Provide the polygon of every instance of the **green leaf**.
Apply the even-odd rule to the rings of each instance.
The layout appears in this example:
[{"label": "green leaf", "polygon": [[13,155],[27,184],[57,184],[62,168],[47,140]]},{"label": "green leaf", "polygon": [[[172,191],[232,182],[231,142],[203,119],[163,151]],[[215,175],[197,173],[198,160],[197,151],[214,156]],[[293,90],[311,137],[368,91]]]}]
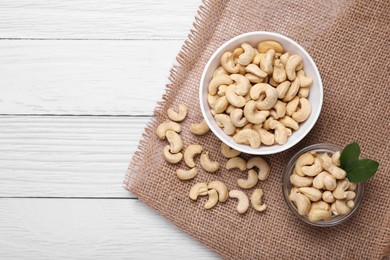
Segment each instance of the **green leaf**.
[{"label": "green leaf", "polygon": [[354,183],[367,181],[369,179],[375,174],[379,166],[379,162],[369,159],[361,159],[363,160],[358,160],[352,168],[348,171],[347,172],[347,177],[349,181],[354,182]]},{"label": "green leaf", "polygon": [[340,167],[346,171],[348,171],[353,168],[356,163],[359,159],[360,153],[360,148],[358,143],[357,142],[353,142],[353,143],[347,145],[342,151],[340,157]]}]

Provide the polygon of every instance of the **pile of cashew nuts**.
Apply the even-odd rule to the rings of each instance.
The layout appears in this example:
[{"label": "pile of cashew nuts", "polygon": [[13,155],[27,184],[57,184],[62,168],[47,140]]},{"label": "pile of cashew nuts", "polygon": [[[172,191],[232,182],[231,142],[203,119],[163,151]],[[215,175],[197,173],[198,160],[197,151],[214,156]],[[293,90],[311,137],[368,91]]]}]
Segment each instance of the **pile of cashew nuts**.
[{"label": "pile of cashew nuts", "polygon": [[[187,114],[187,106],[183,104],[179,104],[177,113],[172,107],[167,110],[168,119],[157,126],[156,135],[162,140],[166,139],[169,144],[163,149],[163,156],[166,162],[173,164],[178,164],[184,157],[184,162],[190,169],[177,169],[176,174],[181,181],[188,181],[193,179],[197,176],[198,172],[196,165],[195,158],[200,155],[199,161],[202,168],[209,173],[215,173],[220,169],[221,165],[218,161],[211,161],[209,152],[204,150],[202,146],[198,144],[191,144],[186,147],[183,155],[182,151],[183,147],[183,142],[179,134],[181,131],[181,127],[179,123],[185,119]],[[204,206],[206,209],[210,209],[217,205],[218,202],[226,202],[229,197],[237,199],[238,201],[236,209],[238,213],[243,214],[248,210],[250,204],[257,211],[266,211],[267,205],[261,202],[265,192],[260,188],[254,190],[250,198],[249,204],[249,199],[245,193],[239,190],[228,190],[227,186],[221,181],[216,180],[209,183],[200,182],[193,185],[189,193],[190,199],[195,200],[200,196],[210,196]],[[229,159],[226,164],[226,170],[237,169],[241,171],[249,170],[247,179],[237,179],[237,185],[243,189],[250,189],[256,186],[259,180],[263,181],[268,178],[270,170],[268,163],[263,159],[259,157],[253,157],[247,161],[240,157],[240,152],[233,149],[222,143],[221,146],[221,152],[223,156]],[[190,130],[193,134],[201,136],[207,133],[210,130],[203,119],[201,123],[191,123]]]},{"label": "pile of cashew nuts", "polygon": [[291,191],[289,197],[290,201],[295,205],[297,210],[300,215],[308,217],[309,221],[313,222],[330,220],[334,216],[348,214],[355,205],[354,200],[356,196],[355,191],[357,187],[355,183],[351,183],[346,177],[346,172],[339,167],[340,152],[333,153],[331,157],[326,153],[308,152],[300,156],[297,160],[294,168],[293,173],[290,177],[290,181],[292,185]]},{"label": "pile of cashew nuts", "polygon": [[220,59],[221,66],[215,70],[213,77],[208,86],[208,102],[217,124],[227,135],[232,136],[236,143],[249,145],[253,148],[258,148],[261,144],[268,145],[278,144],[282,145],[286,143],[293,130],[299,130],[299,124],[308,119],[311,113],[311,105],[307,98],[313,81],[311,77],[305,76],[302,57],[296,54],[285,52],[282,45],[275,41],[261,41],[256,48],[245,42],[232,52],[225,52]]}]

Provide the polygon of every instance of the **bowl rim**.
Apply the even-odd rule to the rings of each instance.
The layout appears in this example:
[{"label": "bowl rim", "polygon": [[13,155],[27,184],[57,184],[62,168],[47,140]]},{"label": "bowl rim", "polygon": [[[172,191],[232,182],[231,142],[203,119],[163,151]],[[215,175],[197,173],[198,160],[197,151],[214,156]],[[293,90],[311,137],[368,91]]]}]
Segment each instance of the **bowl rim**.
[{"label": "bowl rim", "polygon": [[[289,149],[301,141],[312,129],[316,123],[322,110],[323,100],[323,86],[321,77],[318,69],[314,61],[307,51],[303,47],[293,40],[279,33],[263,31],[254,31],[238,35],[223,43],[211,56],[205,66],[201,77],[199,91],[199,101],[202,115],[206,123],[214,134],[224,143],[230,147],[241,152],[254,155],[266,155],[279,153]],[[313,67],[314,72],[318,80],[319,95],[318,110],[312,115],[312,119],[309,123],[309,125],[304,132],[289,144],[279,145],[274,145],[274,149],[266,151],[260,148],[255,149],[248,146],[244,147],[234,142],[229,142],[225,137],[226,134],[220,134],[212,125],[206,114],[206,109],[202,102],[204,93],[204,89],[203,87],[205,80],[207,71],[208,71],[211,64],[226,46],[243,38],[255,35],[268,36],[274,38],[280,38],[288,42],[301,51],[308,58],[309,62]]]},{"label": "bowl rim", "polygon": [[363,201],[365,192],[364,182],[357,183],[356,194],[354,201],[355,205],[348,214],[344,215],[339,215],[335,217],[332,214],[332,219],[327,221],[321,221],[313,222],[309,221],[307,217],[299,215],[296,208],[288,198],[288,194],[286,194],[286,189],[290,182],[290,175],[292,174],[293,168],[299,156],[305,153],[316,150],[320,150],[329,153],[329,152],[342,151],[342,148],[336,145],[329,143],[317,143],[304,147],[298,151],[289,159],[288,163],[284,167],[281,179],[281,185],[283,197],[285,202],[287,206],[294,215],[301,220],[307,224],[312,226],[321,227],[332,227],[343,223],[352,217],[357,212],[361,205]]}]

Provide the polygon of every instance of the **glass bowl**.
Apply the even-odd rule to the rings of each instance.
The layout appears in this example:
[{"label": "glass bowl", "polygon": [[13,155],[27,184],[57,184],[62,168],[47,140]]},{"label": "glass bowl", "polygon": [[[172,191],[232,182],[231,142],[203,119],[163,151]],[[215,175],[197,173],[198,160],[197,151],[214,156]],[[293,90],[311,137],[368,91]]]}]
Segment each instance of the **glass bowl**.
[{"label": "glass bowl", "polygon": [[343,215],[332,215],[332,219],[325,221],[310,222],[307,216],[299,215],[296,206],[289,200],[289,196],[292,185],[290,182],[290,176],[293,172],[294,167],[297,160],[299,156],[307,152],[314,151],[318,153],[323,153],[325,152],[332,153],[343,150],[341,148],[332,144],[322,143],[308,146],[296,153],[291,159],[286,166],[282,178],[282,186],[283,194],[286,204],[295,215],[304,222],[313,226],[323,227],[327,227],[334,226],[343,222],[350,218],[358,209],[363,199],[364,191],[364,183],[357,183],[356,191],[356,196],[354,200],[355,207],[351,209],[350,213]]}]

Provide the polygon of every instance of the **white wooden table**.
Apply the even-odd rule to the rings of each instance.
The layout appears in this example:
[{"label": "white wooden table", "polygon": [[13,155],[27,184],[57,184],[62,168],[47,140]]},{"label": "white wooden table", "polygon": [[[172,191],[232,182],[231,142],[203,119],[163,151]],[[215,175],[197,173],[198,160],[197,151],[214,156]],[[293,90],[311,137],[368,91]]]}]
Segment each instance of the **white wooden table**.
[{"label": "white wooden table", "polygon": [[145,0],[35,0],[1,0],[0,8],[0,259],[57,259],[61,258],[94,259],[196,259],[214,259],[216,255],[160,216],[122,188],[122,181],[132,154],[136,150],[142,131],[152,114],[153,108],[163,93],[170,69],[178,52],[192,25],[200,0],[177,0],[173,1]]}]

